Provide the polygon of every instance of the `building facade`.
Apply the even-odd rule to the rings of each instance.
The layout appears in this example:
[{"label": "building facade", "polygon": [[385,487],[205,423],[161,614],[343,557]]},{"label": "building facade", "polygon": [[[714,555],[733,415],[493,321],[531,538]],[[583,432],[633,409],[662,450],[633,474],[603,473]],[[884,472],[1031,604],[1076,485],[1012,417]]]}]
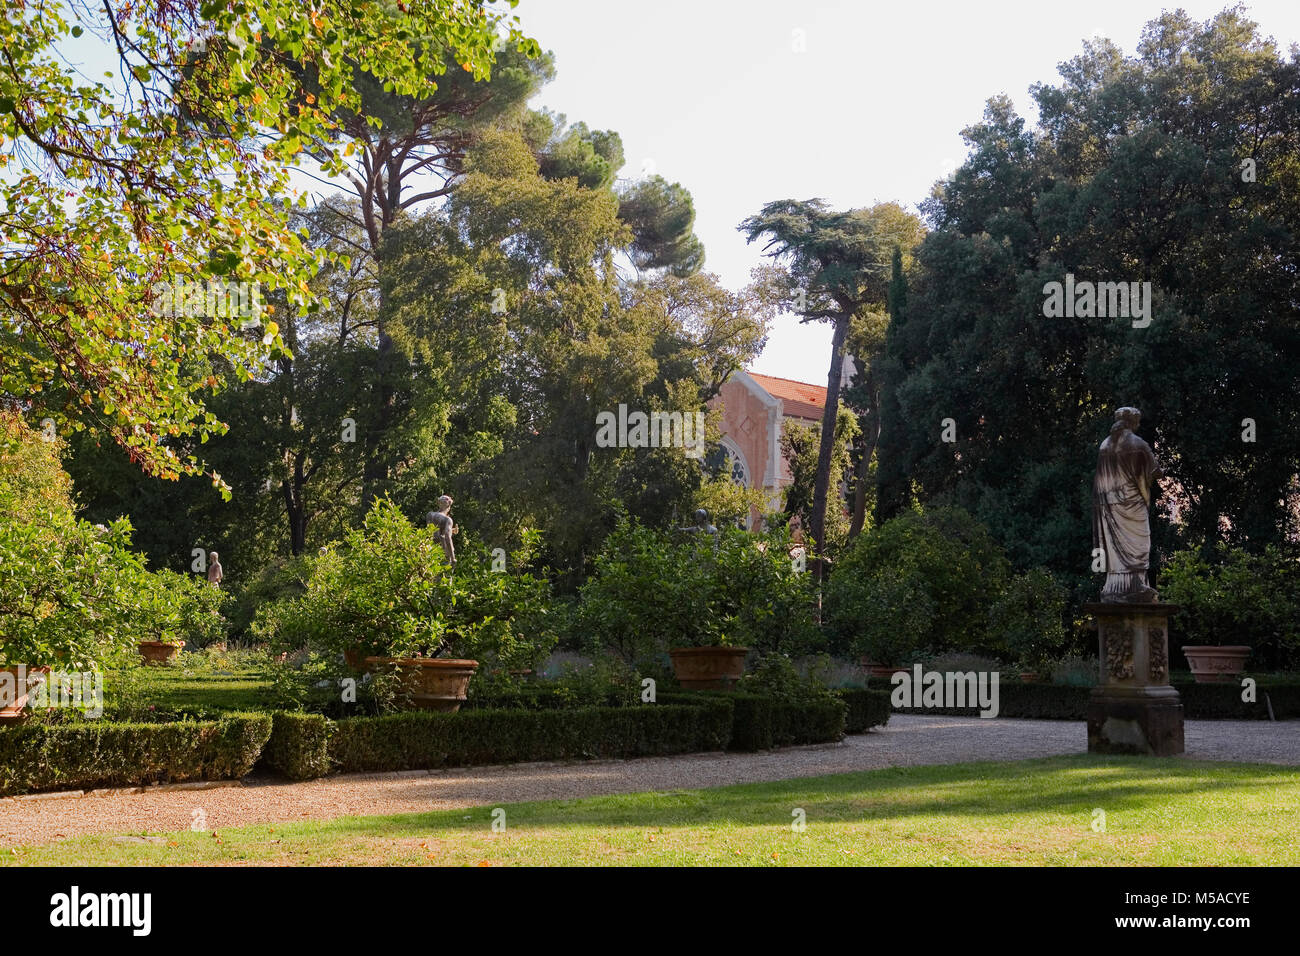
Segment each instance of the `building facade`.
[{"label": "building facade", "polygon": [[[780,438],[783,423],[788,420],[820,428],[827,389],[823,386],[739,370],[722,386],[719,396],[710,404],[722,406],[721,443],[728,459],[727,468],[733,480],[749,488],[760,488],[768,492],[768,512],[781,508],[781,491],[793,481],[790,468],[781,451]],[[751,515],[750,528],[757,529],[762,516],[756,513]]]}]

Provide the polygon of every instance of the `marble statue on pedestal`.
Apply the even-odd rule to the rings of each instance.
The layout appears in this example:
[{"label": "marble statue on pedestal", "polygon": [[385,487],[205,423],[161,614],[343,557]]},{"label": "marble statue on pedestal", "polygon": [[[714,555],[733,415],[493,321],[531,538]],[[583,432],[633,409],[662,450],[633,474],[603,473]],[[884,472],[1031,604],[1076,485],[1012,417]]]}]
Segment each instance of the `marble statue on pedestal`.
[{"label": "marble statue on pedestal", "polygon": [[1121,407],[1115,413],[1115,422],[1109,435],[1100,446],[1093,490],[1093,546],[1102,550],[1106,578],[1100,601],[1110,603],[1143,603],[1157,601],[1156,591],[1147,583],[1151,542],[1149,515],[1152,483],[1164,475],[1148,443],[1135,434],[1142,414],[1136,407]]}]

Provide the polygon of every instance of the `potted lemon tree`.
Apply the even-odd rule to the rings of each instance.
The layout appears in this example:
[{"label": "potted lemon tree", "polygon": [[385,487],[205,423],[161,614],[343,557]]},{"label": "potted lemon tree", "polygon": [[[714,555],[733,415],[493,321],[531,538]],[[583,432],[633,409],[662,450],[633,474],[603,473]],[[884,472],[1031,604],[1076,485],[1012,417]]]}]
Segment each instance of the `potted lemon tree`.
[{"label": "potted lemon tree", "polygon": [[716,534],[699,532],[672,535],[623,520],[609,536],[596,559],[594,572],[581,588],[576,622],[589,649],[613,651],[643,672],[654,673],[666,656],[680,685],[685,689],[714,690],[733,687],[743,674],[749,652],[780,651],[799,654],[813,650],[818,638],[811,613],[814,602],[811,577],[788,558],[788,538],[781,533],[757,535],[725,527]]},{"label": "potted lemon tree", "polygon": [[[392,502],[381,498],[367,516],[362,528],[351,530],[341,542],[327,547],[312,561],[303,595],[262,608],[256,630],[286,651],[305,648],[350,670],[368,670],[382,707],[456,711],[468,697],[471,680],[483,665],[504,671],[529,668],[550,650],[541,620],[545,616],[549,589],[545,581],[527,574],[494,571],[492,561],[480,545],[463,545],[454,570],[447,560],[433,528],[417,528]],[[525,554],[517,551],[510,563],[521,567]]]}]

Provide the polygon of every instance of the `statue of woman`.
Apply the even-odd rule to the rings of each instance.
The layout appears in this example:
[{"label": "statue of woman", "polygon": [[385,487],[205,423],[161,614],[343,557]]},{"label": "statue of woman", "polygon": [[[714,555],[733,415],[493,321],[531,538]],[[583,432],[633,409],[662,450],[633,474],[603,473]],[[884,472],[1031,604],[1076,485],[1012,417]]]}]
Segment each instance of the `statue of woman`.
[{"label": "statue of woman", "polygon": [[1136,407],[1121,407],[1115,413],[1115,422],[1109,435],[1100,446],[1093,492],[1093,546],[1102,550],[1106,575],[1100,601],[1107,603],[1149,603],[1157,600],[1156,592],[1147,581],[1151,538],[1149,516],[1152,482],[1164,475],[1149,445],[1135,434],[1142,414]]},{"label": "statue of woman", "polygon": [[454,566],[456,560],[452,536],[458,530],[449,514],[454,499],[447,495],[442,495],[437,500],[438,510],[430,512],[426,515],[427,523],[437,529],[436,536],[442,546],[449,564]]}]

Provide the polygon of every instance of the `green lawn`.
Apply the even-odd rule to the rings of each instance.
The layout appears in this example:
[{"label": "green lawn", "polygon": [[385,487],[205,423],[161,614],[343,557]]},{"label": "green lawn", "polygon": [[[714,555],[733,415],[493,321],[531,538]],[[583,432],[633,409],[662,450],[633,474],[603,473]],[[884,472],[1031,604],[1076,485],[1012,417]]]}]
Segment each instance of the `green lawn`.
[{"label": "green lawn", "polygon": [[[169,864],[638,865],[1300,865],[1300,772],[1269,765],[1213,764],[1177,759],[1104,758],[1081,756],[1017,762],[905,768],[700,790],[686,790],[505,806],[505,831],[492,831],[492,808],[248,827],[209,833],[182,832],[147,841],[98,836],[2,854],[8,864]],[[806,830],[792,830],[796,807],[806,812]],[[1105,829],[1094,829],[1096,808],[1105,812]]]},{"label": "green lawn", "polygon": [[214,660],[205,655],[182,653],[175,663],[157,667],[135,667],[128,671],[111,671],[105,674],[104,687],[106,707],[115,711],[125,707],[136,711],[152,706],[165,711],[179,710],[215,713],[266,709],[275,705],[270,682],[262,666],[228,658]]}]

